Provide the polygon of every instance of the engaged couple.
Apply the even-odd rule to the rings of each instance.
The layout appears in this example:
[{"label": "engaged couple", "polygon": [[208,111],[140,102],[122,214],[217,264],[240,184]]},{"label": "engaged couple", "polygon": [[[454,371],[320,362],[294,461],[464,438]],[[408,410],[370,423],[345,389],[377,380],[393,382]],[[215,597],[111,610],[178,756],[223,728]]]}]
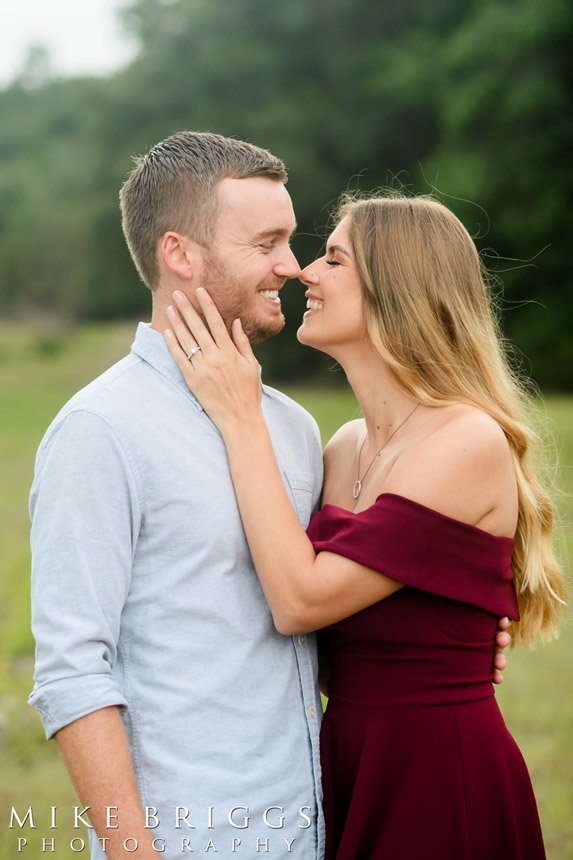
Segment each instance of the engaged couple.
[{"label": "engaged couple", "polygon": [[[301,270],[289,243],[297,226],[282,161],[255,145],[207,133],[180,132],[142,156],[120,192],[125,237],[139,274],[152,293],[152,323],[140,325],[130,354],[72,398],[54,419],[38,451],[32,498],[33,632],[37,643],[35,684],[31,697],[49,737],[55,736],[81,803],[90,807],[92,858],[175,858],[216,852],[222,857],[289,856],[314,860],[539,860],[545,857],[534,793],[520,752],[500,717],[491,682],[498,679],[504,656],[496,654],[496,628],[505,629],[508,616],[513,640],[527,642],[556,628],[565,580],[551,548],[551,502],[537,484],[527,452],[529,436],[522,395],[505,360],[477,251],[467,231],[448,208],[428,197],[386,197],[342,201],[323,256]],[[298,340],[333,357],[345,371],[364,418],[344,425],[327,444],[323,462],[318,428],[310,414],[280,392],[261,384],[260,368],[249,346],[284,328],[280,292],[288,279],[299,279],[308,297]],[[320,675],[329,701],[321,728]],[[508,643],[507,633],[497,632],[497,650]]]}]

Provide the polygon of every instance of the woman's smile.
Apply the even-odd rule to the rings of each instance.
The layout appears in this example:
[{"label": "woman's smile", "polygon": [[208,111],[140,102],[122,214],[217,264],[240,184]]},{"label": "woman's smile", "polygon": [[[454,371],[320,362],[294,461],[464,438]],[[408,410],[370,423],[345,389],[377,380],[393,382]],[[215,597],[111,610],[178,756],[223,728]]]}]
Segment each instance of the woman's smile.
[{"label": "woman's smile", "polygon": [[303,315],[307,317],[310,313],[322,311],[324,308],[324,304],[323,300],[306,292],[307,301],[306,306],[308,311]]}]

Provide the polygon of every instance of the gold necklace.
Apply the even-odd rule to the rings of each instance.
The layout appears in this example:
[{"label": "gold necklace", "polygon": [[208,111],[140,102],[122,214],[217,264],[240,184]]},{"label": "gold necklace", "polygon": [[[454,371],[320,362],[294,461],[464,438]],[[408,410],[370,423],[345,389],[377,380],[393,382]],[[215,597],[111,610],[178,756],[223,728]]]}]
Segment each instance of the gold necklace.
[{"label": "gold necklace", "polygon": [[[414,413],[420,404],[419,401],[402,422],[395,428],[380,449],[377,451],[361,479],[357,478],[354,484],[352,492],[353,499],[358,499],[363,485],[363,483],[374,462],[393,437],[405,424]],[[367,433],[361,445],[358,458],[357,476],[359,475],[360,469],[360,460],[363,448],[367,438]]]}]

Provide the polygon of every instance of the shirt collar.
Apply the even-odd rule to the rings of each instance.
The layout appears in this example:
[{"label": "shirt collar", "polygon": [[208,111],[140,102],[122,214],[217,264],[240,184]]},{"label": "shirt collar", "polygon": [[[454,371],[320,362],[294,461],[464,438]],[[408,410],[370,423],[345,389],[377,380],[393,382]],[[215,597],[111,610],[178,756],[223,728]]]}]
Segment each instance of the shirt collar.
[{"label": "shirt collar", "polygon": [[130,350],[145,361],[170,382],[182,391],[195,405],[202,412],[202,406],[189,388],[180,370],[172,357],[162,334],[151,327],[151,323],[139,322],[137,329],[135,339]]},{"label": "shirt collar", "polygon": [[[135,340],[130,350],[145,361],[170,382],[182,391],[194,404],[202,412],[202,406],[189,388],[179,368],[172,357],[162,334],[151,327],[150,323],[140,322],[137,328]],[[263,393],[268,396],[269,392],[263,384]]]}]

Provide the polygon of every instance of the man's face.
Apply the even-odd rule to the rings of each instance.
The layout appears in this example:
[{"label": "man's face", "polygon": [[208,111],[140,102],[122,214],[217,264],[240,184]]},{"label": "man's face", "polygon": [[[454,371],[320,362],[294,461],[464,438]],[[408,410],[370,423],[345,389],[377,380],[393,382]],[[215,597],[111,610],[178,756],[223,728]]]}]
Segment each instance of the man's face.
[{"label": "man's face", "polygon": [[291,199],[282,182],[262,177],[253,177],[246,179],[224,179],[218,185],[219,208],[213,240],[204,255],[201,283],[210,294],[228,326],[236,318],[240,318],[244,330],[251,342],[258,342],[279,332],[285,324],[279,293],[287,279],[297,277],[301,269],[289,246],[296,224]]}]

